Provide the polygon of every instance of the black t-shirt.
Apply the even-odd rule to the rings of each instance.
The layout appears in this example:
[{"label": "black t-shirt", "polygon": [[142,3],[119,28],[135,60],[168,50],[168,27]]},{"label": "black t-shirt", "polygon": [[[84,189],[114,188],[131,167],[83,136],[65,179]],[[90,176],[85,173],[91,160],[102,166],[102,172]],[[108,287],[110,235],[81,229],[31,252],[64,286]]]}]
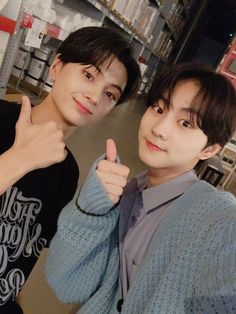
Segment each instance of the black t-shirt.
[{"label": "black t-shirt", "polygon": [[[76,190],[79,173],[78,165],[70,151],[68,151],[68,155],[64,161],[46,168],[33,171],[24,176],[5,192],[0,198],[0,313],[6,313],[10,314],[21,313],[21,309],[13,302],[25,282],[37,260],[42,249],[48,246],[56,230],[58,216],[63,207],[72,199]],[[18,119],[20,109],[19,105],[0,100],[0,155],[14,144],[15,133],[15,125]]]}]

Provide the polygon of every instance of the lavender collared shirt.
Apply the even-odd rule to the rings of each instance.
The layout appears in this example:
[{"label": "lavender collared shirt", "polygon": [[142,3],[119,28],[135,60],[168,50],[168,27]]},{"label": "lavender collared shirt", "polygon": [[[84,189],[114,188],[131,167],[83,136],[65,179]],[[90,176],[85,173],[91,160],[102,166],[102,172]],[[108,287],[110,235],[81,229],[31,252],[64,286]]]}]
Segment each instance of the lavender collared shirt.
[{"label": "lavender collared shirt", "polygon": [[158,186],[145,189],[147,182],[147,172],[144,172],[134,178],[126,187],[120,203],[120,219],[119,224],[120,244],[119,251],[120,249],[121,273],[121,280],[123,291],[123,297],[126,294],[134,278],[140,264],[150,243],[154,233],[158,227],[164,215],[167,208],[173,201],[187,190],[191,185],[195,183],[198,179],[194,171],[191,170],[169,181]]}]

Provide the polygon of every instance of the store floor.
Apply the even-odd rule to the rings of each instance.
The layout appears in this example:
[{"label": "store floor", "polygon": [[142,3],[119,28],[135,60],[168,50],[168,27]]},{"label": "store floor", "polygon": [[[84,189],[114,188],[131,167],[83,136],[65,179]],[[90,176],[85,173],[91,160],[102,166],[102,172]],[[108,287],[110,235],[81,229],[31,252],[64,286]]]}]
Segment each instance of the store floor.
[{"label": "store floor", "polygon": [[[117,146],[117,150],[122,162],[130,167],[130,177],[143,170],[145,166],[138,160],[137,153],[137,135],[140,118],[145,110],[144,101],[140,100],[134,100],[116,107],[109,116],[94,125],[79,128],[70,138],[67,143],[79,164],[80,170],[80,176],[79,185],[82,183],[91,164],[98,156],[104,152],[106,138],[113,138]],[[47,252],[44,250],[19,297],[19,301],[24,310],[24,314],[74,314],[76,310],[74,305],[65,305],[60,303],[46,284],[44,276],[43,267]]]}]

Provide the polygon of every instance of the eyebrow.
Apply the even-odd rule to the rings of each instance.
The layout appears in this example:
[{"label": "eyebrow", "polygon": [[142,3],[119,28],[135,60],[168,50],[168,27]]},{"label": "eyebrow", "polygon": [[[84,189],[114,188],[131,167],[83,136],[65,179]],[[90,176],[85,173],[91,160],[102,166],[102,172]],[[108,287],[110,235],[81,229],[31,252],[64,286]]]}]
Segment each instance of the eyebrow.
[{"label": "eyebrow", "polygon": [[190,118],[192,121],[196,121],[196,122],[198,126],[199,121],[202,121],[202,115],[200,111],[199,113],[196,109],[192,108],[181,108],[181,111],[184,112],[188,113],[190,114]]},{"label": "eyebrow", "polygon": [[115,84],[111,84],[111,86],[117,89],[120,93],[121,95],[123,92],[123,91],[121,87],[119,85]]},{"label": "eyebrow", "polygon": [[[90,65],[86,68],[95,67],[97,72],[101,75],[103,75],[103,71],[100,69],[101,68],[95,65]],[[112,84],[111,82],[111,86],[117,89],[120,93],[121,95],[123,92],[122,88],[118,85],[116,84]]]},{"label": "eyebrow", "polygon": [[198,116],[199,112],[198,114],[197,110],[190,107],[191,108],[187,107],[183,107],[185,108],[181,108],[181,111],[192,114]]}]

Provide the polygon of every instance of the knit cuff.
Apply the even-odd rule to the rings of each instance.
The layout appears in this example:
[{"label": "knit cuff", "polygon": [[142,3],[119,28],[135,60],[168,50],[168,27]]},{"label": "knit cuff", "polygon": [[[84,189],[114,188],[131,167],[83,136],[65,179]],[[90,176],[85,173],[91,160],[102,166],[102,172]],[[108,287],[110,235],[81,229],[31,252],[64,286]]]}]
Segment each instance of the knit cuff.
[{"label": "knit cuff", "polygon": [[76,200],[76,204],[79,210],[85,213],[97,215],[98,216],[107,214],[114,205],[108,195],[105,189],[96,173],[97,165],[100,160],[105,159],[105,155],[103,155],[95,161],[83,185],[82,186],[78,196]]}]

